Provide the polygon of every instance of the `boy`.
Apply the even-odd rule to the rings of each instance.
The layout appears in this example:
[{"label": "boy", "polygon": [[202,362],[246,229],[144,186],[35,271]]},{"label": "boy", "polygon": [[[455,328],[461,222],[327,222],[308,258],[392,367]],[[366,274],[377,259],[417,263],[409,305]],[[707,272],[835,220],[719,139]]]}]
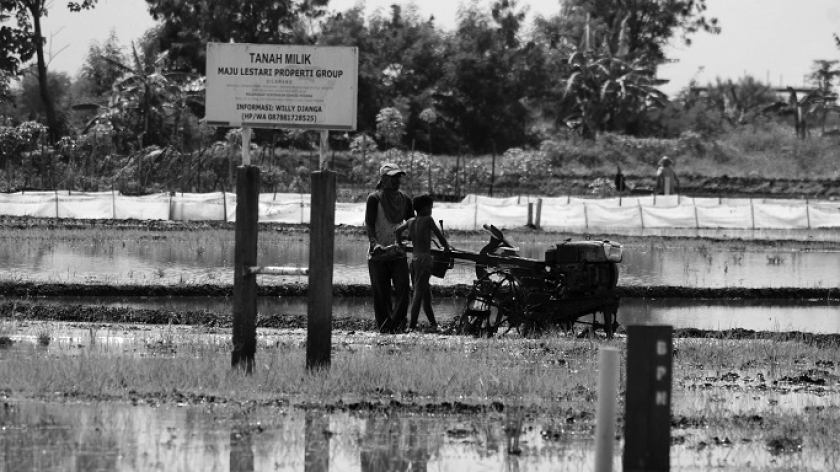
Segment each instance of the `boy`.
[{"label": "boy", "polygon": [[433,262],[431,252],[432,235],[436,236],[445,250],[450,250],[448,243],[431,215],[434,200],[427,193],[414,198],[412,203],[417,215],[395,229],[397,245],[403,246],[402,237],[403,232],[407,231],[413,247],[413,256],[410,266],[414,290],[410,310],[411,316],[410,320],[409,331],[416,330],[421,304],[433,331],[438,331],[439,329],[434,317],[431,301],[430,279]]}]

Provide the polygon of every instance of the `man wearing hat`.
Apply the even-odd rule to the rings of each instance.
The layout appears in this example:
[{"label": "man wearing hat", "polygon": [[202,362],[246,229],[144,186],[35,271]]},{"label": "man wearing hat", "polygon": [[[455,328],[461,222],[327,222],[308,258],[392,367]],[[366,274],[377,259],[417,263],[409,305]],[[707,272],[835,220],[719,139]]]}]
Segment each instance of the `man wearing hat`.
[{"label": "man wearing hat", "polygon": [[669,195],[679,193],[679,182],[674,167],[673,161],[665,155],[660,159],[656,177],[656,182],[655,193],[660,194]]},{"label": "man wearing hat", "polygon": [[[375,319],[381,333],[389,333],[400,332],[406,323],[410,294],[408,263],[405,251],[397,245],[395,230],[401,223],[415,216],[410,196],[400,189],[401,179],[405,174],[395,163],[384,163],[380,169],[380,180],[375,191],[368,196],[365,215],[365,224],[369,240],[368,263],[373,299]],[[395,296],[393,300],[391,296],[392,284]]]}]

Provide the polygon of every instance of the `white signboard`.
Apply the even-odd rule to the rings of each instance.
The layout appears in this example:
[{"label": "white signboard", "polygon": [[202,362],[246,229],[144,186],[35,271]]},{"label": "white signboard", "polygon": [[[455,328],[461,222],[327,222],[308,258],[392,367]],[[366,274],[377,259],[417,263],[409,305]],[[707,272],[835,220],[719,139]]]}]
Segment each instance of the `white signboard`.
[{"label": "white signboard", "polygon": [[208,124],[218,126],[243,126],[257,128],[296,128],[334,130],[356,130],[356,118],[358,82],[358,55],[356,47],[336,47],[227,43],[207,43],[206,120]]}]

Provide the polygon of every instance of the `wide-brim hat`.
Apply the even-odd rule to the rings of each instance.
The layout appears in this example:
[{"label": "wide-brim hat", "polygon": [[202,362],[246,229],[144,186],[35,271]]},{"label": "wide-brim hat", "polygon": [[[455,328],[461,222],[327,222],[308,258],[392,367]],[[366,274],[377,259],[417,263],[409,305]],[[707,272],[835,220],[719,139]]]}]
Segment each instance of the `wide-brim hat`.
[{"label": "wide-brim hat", "polygon": [[381,166],[380,171],[380,177],[389,176],[401,175],[405,175],[407,173],[400,169],[396,164],[392,163],[386,163]]},{"label": "wide-brim hat", "polygon": [[665,167],[672,165],[673,165],[673,161],[668,157],[667,156],[663,156],[659,161],[659,165]]}]

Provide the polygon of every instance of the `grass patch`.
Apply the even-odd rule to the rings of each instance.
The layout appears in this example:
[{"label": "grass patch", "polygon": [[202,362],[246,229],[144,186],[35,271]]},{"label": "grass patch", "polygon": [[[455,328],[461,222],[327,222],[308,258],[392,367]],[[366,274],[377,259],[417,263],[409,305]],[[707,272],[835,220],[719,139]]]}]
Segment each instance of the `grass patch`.
[{"label": "grass patch", "polygon": [[[625,344],[621,340],[593,342],[554,335],[539,340],[511,339],[476,339],[453,336],[379,336],[338,334],[334,343],[331,368],[317,373],[305,370],[305,343],[287,338],[259,348],[252,376],[230,368],[230,340],[218,336],[211,342],[176,332],[170,326],[140,342],[140,353],[119,343],[97,342],[72,355],[62,352],[68,348],[52,345],[48,355],[36,350],[15,349],[12,362],[0,362],[0,387],[25,397],[58,391],[74,395],[124,397],[131,392],[142,394],[163,394],[173,391],[240,400],[303,399],[318,403],[330,403],[345,399],[395,398],[439,402],[465,401],[470,402],[533,403],[555,408],[569,401],[591,403],[597,396],[597,358],[600,345],[617,346],[626,357]],[[700,384],[712,390],[719,388],[757,389],[772,392],[822,390],[836,396],[840,370],[840,346],[836,343],[818,343],[781,335],[778,339],[759,337],[752,339],[688,338],[675,340],[674,391],[695,391]]]},{"label": "grass patch", "polygon": [[[484,340],[453,336],[385,336],[368,333],[334,332],[331,369],[311,372],[305,368],[305,336],[301,330],[261,330],[254,372],[250,375],[230,367],[230,330],[168,326],[153,330],[137,330],[133,342],[112,339],[108,331],[95,343],[65,342],[59,333],[47,349],[37,349],[25,341],[5,349],[0,360],[0,394],[9,399],[124,401],[152,403],[229,403],[233,405],[293,405],[330,411],[337,408],[435,412],[480,415],[503,410],[561,422],[563,430],[592,434],[595,428],[599,348],[616,346],[626,361],[625,340],[595,341],[568,338],[556,334],[537,340],[516,338]],[[760,449],[778,457],[794,454],[824,454],[829,471],[839,462],[840,438],[835,432],[840,416],[840,343],[819,341],[805,335],[757,333],[752,337],[729,335],[675,339],[672,408],[672,443],[683,445],[681,459],[692,461],[694,452]],[[621,373],[617,412],[620,426],[624,412],[625,373]],[[38,327],[14,326],[12,334],[26,337]],[[78,333],[87,329],[74,325]]]},{"label": "grass patch", "polygon": [[[384,397],[433,401],[550,403],[578,397],[581,391],[594,392],[596,379],[597,345],[560,338],[538,342],[517,340],[477,340],[452,337],[439,342],[418,341],[351,344],[335,347],[331,369],[319,373],[305,370],[305,349],[297,344],[279,344],[259,349],[253,375],[231,370],[228,342],[211,344],[172,339],[172,334],[165,334],[146,343],[146,351],[141,356],[101,343],[92,344],[80,354],[71,356],[54,351],[51,355],[21,350],[13,362],[0,363],[1,387],[26,396],[36,396],[44,392],[65,392],[72,395],[118,397],[134,392],[140,394],[159,394],[174,391],[232,399],[260,401],[279,398],[302,399],[318,403],[328,403],[350,398],[365,399]],[[566,350],[575,358],[564,359]]]}]

